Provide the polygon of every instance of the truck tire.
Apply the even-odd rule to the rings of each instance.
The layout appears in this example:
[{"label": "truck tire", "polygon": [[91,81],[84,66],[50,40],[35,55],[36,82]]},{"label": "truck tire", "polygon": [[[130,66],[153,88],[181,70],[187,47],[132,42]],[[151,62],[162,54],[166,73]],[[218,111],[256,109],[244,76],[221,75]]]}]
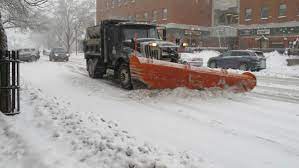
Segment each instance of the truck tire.
[{"label": "truck tire", "polygon": [[242,63],[239,68],[239,70],[246,71],[250,70],[249,69],[247,64],[246,63]]},{"label": "truck tire", "polygon": [[211,61],[213,62],[210,62],[208,67],[213,68],[217,68],[217,64],[216,61]]},{"label": "truck tire", "polygon": [[118,77],[120,84],[123,89],[132,90],[133,88],[131,81],[131,76],[129,66],[127,63],[122,63],[119,67],[118,73]]},{"label": "truck tire", "polygon": [[96,71],[96,66],[93,60],[91,59],[90,58],[87,62],[87,70],[88,72],[90,77],[95,79],[98,78],[103,78],[103,76],[104,74],[100,72]]}]

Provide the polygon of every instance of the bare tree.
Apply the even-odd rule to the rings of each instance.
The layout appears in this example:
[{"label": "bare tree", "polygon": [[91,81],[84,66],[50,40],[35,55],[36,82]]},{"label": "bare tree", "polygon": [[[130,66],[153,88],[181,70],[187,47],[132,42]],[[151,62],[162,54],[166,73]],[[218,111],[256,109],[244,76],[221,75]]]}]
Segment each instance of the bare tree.
[{"label": "bare tree", "polygon": [[[48,1],[46,0],[0,0],[0,52],[7,49],[7,37],[4,30],[4,25],[8,25],[14,27],[19,27],[26,28],[31,26],[34,25],[31,21],[32,21],[34,17],[35,19],[39,17],[38,15],[32,15],[32,11],[31,7],[37,7],[46,3]],[[10,110],[9,108],[10,100],[6,98],[10,96],[11,92],[7,90],[3,91],[4,90],[0,90],[0,111],[5,112],[9,112]],[[9,73],[7,66],[10,66],[5,64],[5,65],[0,66],[0,79],[0,87],[5,86],[9,83],[6,79]]]},{"label": "bare tree", "polygon": [[72,0],[58,0],[57,6],[54,11],[55,15],[54,19],[55,19],[54,29],[53,29],[56,36],[61,45],[63,45],[67,52],[71,52],[73,46],[77,39],[78,35],[82,34],[85,28],[94,24],[94,20],[95,14],[94,10],[95,8],[95,1],[85,0],[86,1]]},{"label": "bare tree", "polygon": [[37,7],[41,7],[43,5],[48,1],[46,0],[0,0],[0,50],[3,50],[7,48],[7,41],[4,29],[7,28],[15,27],[28,28],[32,28],[36,27],[41,24],[40,23],[41,19],[40,18],[41,15],[35,10]]}]

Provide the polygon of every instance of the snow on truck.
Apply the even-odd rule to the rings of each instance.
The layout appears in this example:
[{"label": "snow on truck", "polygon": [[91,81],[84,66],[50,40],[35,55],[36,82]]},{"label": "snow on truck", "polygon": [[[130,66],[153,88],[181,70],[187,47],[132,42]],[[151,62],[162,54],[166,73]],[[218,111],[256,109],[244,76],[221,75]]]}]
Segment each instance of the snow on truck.
[{"label": "snow on truck", "polygon": [[227,71],[195,67],[188,65],[178,64],[179,57],[178,50],[179,46],[171,42],[163,41],[159,36],[156,25],[142,22],[135,22],[119,20],[103,20],[101,24],[87,29],[86,36],[84,43],[84,50],[88,73],[91,78],[101,78],[106,74],[112,72],[115,80],[120,83],[121,87],[125,89],[134,89],[138,88],[159,89],[185,87],[192,89],[221,88],[233,87],[238,91],[248,91],[253,89],[256,85],[256,79],[254,75],[248,72],[241,74],[228,73]]}]

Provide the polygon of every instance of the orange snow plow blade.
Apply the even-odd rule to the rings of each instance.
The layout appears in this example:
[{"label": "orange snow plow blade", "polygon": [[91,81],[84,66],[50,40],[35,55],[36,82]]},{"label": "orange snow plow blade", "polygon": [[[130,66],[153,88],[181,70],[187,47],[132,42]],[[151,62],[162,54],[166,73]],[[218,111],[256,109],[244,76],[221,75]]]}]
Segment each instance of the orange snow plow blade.
[{"label": "orange snow plow blade", "polygon": [[205,68],[192,67],[185,65],[163,61],[140,57],[134,56],[130,56],[130,69],[132,82],[134,88],[138,88],[140,86],[144,86],[149,89],[172,89],[180,87],[186,87],[190,89],[203,89],[216,88],[227,89],[231,88],[236,92],[246,92],[251,90],[255,88],[256,84],[256,77],[252,73],[246,72],[242,74],[233,73],[229,73],[225,70],[216,70]]}]

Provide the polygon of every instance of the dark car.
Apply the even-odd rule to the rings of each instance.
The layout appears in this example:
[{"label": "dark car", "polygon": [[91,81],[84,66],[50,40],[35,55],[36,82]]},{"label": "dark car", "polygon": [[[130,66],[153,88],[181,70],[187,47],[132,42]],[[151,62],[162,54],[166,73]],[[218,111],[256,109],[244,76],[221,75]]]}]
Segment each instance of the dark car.
[{"label": "dark car", "polygon": [[49,55],[49,60],[52,61],[69,61],[69,54],[64,50],[66,49],[60,48],[54,48],[52,49],[51,50],[51,51]]},{"label": "dark car", "polygon": [[19,51],[19,57],[20,61],[29,62],[37,61],[40,57],[39,52],[37,49],[31,48],[27,48],[25,49],[21,49],[17,50]]},{"label": "dark car", "polygon": [[213,68],[235,69],[239,69],[245,71],[259,71],[263,69],[266,69],[266,59],[263,53],[264,52],[259,51],[249,50],[232,50],[224,53],[216,57],[213,57],[209,59],[208,63],[208,67]]}]

